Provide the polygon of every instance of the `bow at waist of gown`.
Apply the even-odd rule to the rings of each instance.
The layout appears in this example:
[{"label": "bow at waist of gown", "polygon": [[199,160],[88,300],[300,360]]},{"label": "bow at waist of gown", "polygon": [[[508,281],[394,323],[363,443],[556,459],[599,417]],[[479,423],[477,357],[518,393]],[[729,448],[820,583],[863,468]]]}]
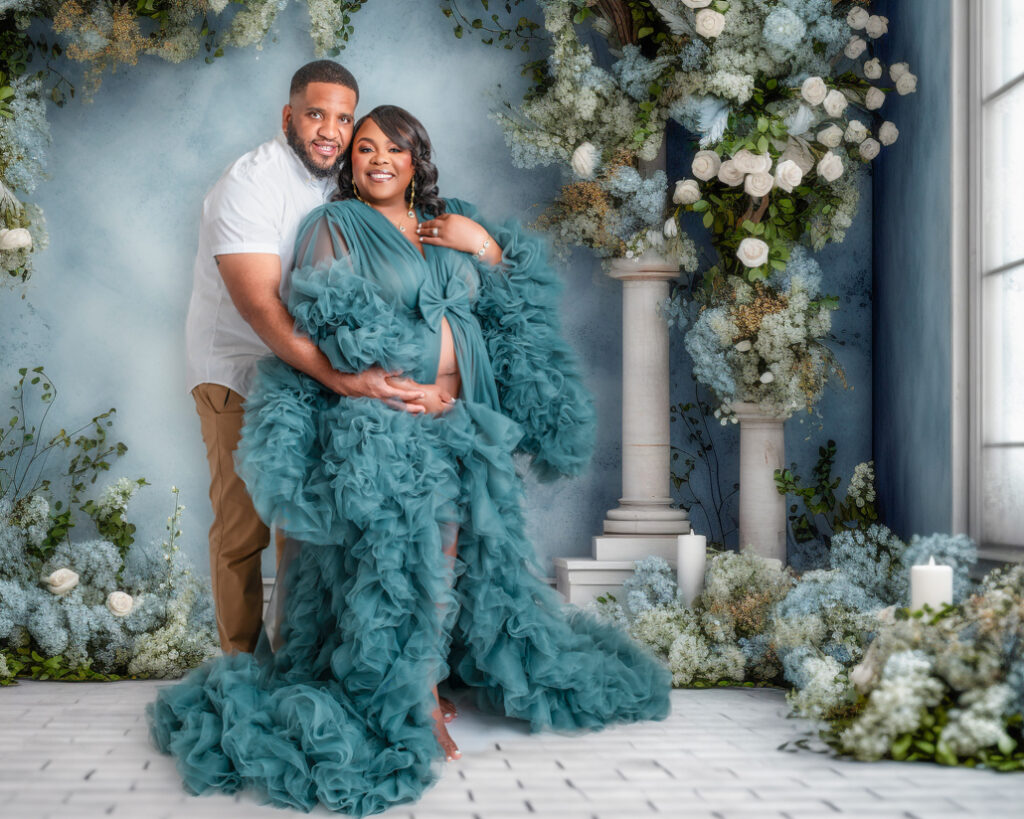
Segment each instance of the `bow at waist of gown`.
[{"label": "bow at waist of gown", "polygon": [[419,291],[418,302],[419,311],[423,318],[432,329],[437,330],[446,314],[467,322],[474,318],[470,305],[470,290],[467,284],[461,277],[453,275],[444,280],[434,277],[424,282]]}]

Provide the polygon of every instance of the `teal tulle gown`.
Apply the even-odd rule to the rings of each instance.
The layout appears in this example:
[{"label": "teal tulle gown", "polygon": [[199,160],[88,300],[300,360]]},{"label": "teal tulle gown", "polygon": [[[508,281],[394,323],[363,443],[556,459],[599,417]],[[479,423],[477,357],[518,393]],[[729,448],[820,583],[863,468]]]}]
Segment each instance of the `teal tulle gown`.
[{"label": "teal tulle gown", "polygon": [[[490,267],[461,252],[426,245],[426,258],[378,212],[355,200],[332,203],[311,213],[302,226],[288,304],[299,330],[313,339],[340,371],[359,372],[376,364],[431,384],[438,369],[441,317],[450,324],[463,387],[455,408],[440,416],[415,416],[370,398],[340,398],[277,359],[263,361],[258,385],[248,399],[238,464],[260,514],[296,542],[274,593],[280,621],[265,630],[258,653],[216,658],[165,689],[149,708],[152,737],[161,750],[174,755],[187,787],[197,793],[255,788],[271,804],[309,810],[320,803],[335,811],[362,816],[417,799],[442,771],[443,754],[434,734],[432,687],[450,677],[470,686],[480,707],[530,722],[531,729],[597,729],[613,722],[664,718],[668,712],[669,672],[620,631],[568,606],[540,578],[521,512],[523,488],[511,457],[516,450],[532,455],[532,468],[544,479],[581,471],[591,452],[595,414],[557,320],[557,283],[541,241],[512,225],[489,224],[464,201],[447,200],[447,209],[480,220],[504,251],[502,266]],[[455,568],[443,550],[457,537]]]}]

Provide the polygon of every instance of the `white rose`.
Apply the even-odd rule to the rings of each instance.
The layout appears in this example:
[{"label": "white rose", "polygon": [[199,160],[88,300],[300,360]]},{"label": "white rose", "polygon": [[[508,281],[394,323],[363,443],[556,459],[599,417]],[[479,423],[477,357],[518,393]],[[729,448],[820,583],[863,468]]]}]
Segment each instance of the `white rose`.
[{"label": "white rose", "polygon": [[917,84],[917,76],[907,71],[897,79],[895,85],[896,90],[901,96],[916,92]]},{"label": "white rose", "polygon": [[899,78],[901,76],[909,71],[909,64],[906,62],[900,62],[891,65],[889,71],[891,79],[896,82]]},{"label": "white rose", "polygon": [[772,160],[768,152],[755,156],[758,162],[755,173],[770,173],[772,166]]},{"label": "white rose", "polygon": [[130,613],[133,607],[133,599],[129,594],[119,591],[114,591],[109,594],[106,601],[106,605],[108,609],[114,616],[121,617],[125,616]]},{"label": "white rose", "polygon": [[736,186],[742,184],[745,178],[745,173],[738,168],[733,160],[725,160],[720,166],[717,177],[723,184],[730,186]]},{"label": "white rose", "polygon": [[572,167],[575,173],[582,178],[589,178],[593,175],[599,157],[598,152],[594,145],[589,142],[585,142],[578,146],[572,155],[571,162]]},{"label": "white rose", "polygon": [[768,261],[769,253],[769,247],[763,240],[753,237],[747,237],[740,242],[736,254],[743,265],[749,268],[753,268],[760,267]]},{"label": "white rose", "polygon": [[713,0],[682,0],[683,4],[692,9],[701,9],[710,5]]},{"label": "white rose", "polygon": [[837,125],[833,124],[818,132],[817,137],[817,142],[830,148],[834,148],[839,146],[843,137],[843,131]]},{"label": "white rose", "polygon": [[860,143],[859,152],[862,158],[868,161],[872,160],[879,155],[880,147],[880,143],[873,138],[867,138]]},{"label": "white rose", "polygon": [[863,141],[868,135],[868,130],[864,124],[857,120],[850,120],[844,134],[844,138],[846,142],[859,143]]},{"label": "white rose", "polygon": [[745,339],[738,342],[734,345],[734,349],[739,352],[746,352],[752,350],[752,343],[749,339]]},{"label": "white rose", "polygon": [[801,87],[801,94],[804,100],[809,104],[813,106],[821,104],[825,99],[828,93],[828,89],[823,79],[817,76],[807,77]]},{"label": "white rose", "polygon": [[716,38],[724,31],[725,19],[724,15],[716,11],[705,8],[697,13],[696,18],[696,33],[701,36],[707,38]]},{"label": "white rose", "polygon": [[666,237],[671,238],[678,236],[678,224],[676,218],[672,217],[667,220],[666,221],[663,227],[663,232]]},{"label": "white rose", "polygon": [[838,179],[843,174],[844,170],[842,159],[831,151],[828,151],[817,164],[817,174],[827,182],[832,182]]},{"label": "white rose", "polygon": [[764,384],[768,384],[774,381],[774,374],[770,371],[765,371],[760,377],[760,382]]},{"label": "white rose", "polygon": [[696,181],[691,179],[677,181],[673,195],[672,200],[675,204],[686,205],[693,204],[701,199],[701,194],[700,189]]},{"label": "white rose", "polygon": [[30,232],[24,228],[17,228],[15,229],[0,229],[0,250],[14,250],[31,248],[32,244],[32,238]]},{"label": "white rose", "polygon": [[876,87],[870,87],[865,94],[865,107],[869,110],[877,110],[883,105],[886,95],[882,90]]},{"label": "white rose", "polygon": [[873,39],[877,39],[887,33],[888,29],[888,18],[877,15],[871,15],[866,22],[865,26],[865,30],[868,36]]},{"label": "white rose", "polygon": [[848,104],[848,100],[842,92],[836,89],[832,89],[826,96],[823,103],[826,113],[833,118],[841,116]]},{"label": "white rose", "polygon": [[859,30],[864,28],[869,18],[869,14],[867,10],[858,6],[851,9],[847,17],[847,22],[850,27],[855,30]]},{"label": "white rose", "polygon": [[744,188],[745,192],[753,197],[762,197],[768,194],[773,189],[774,181],[770,173],[760,172],[756,173],[748,174],[745,179]]},{"label": "white rose", "polygon": [[777,187],[786,192],[792,192],[793,188],[799,185],[803,177],[803,172],[799,165],[793,160],[787,159],[780,162],[776,169],[774,182]]},{"label": "white rose", "polygon": [[717,174],[721,164],[721,160],[719,156],[715,151],[707,150],[701,150],[694,157],[691,167],[692,172],[695,177],[703,181],[707,181],[714,178]]},{"label": "white rose", "polygon": [[882,75],[883,72],[881,63],[878,58],[873,58],[873,59],[866,61],[863,66],[863,71],[866,78],[871,79],[879,79]]},{"label": "white rose", "polygon": [[885,146],[889,146],[897,141],[900,132],[893,122],[889,121],[884,121],[880,127],[878,133],[878,138],[881,144]]},{"label": "white rose", "polygon": [[745,174],[756,173],[761,169],[761,158],[750,151],[746,149],[740,149],[732,158],[732,160],[738,170]]},{"label": "white rose", "polygon": [[48,590],[53,594],[61,597],[75,587],[79,581],[79,575],[71,569],[65,568],[60,568],[49,575],[46,580]]},{"label": "white rose", "polygon": [[851,59],[856,59],[864,52],[867,47],[866,41],[862,38],[858,36],[852,36],[844,50],[844,55]]}]

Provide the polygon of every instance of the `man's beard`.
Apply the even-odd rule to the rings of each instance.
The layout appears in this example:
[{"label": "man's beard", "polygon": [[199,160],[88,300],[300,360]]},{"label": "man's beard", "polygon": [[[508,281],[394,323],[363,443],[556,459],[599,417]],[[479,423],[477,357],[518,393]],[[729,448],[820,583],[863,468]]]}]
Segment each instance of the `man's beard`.
[{"label": "man's beard", "polygon": [[344,154],[339,143],[339,153],[334,162],[328,168],[316,164],[309,154],[308,146],[302,142],[294,127],[293,121],[289,121],[285,131],[287,142],[305,167],[315,177],[324,179],[337,176],[344,159]]}]

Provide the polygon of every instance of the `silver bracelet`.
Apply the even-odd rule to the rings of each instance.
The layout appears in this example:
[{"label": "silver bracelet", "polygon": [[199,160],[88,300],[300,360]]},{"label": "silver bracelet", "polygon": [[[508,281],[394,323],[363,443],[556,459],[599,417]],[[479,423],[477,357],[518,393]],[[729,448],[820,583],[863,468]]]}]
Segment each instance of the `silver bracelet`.
[{"label": "silver bracelet", "polygon": [[491,244],[491,240],[489,238],[484,241],[482,247],[475,254],[482,260]]}]

